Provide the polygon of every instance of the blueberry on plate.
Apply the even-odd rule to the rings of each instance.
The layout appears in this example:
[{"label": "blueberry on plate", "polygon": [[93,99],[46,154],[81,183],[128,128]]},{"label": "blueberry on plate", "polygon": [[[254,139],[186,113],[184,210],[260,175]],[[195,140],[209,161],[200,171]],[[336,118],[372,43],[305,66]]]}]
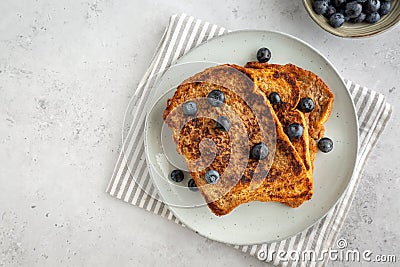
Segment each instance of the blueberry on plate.
[{"label": "blueberry on plate", "polygon": [[390,11],[391,7],[391,3],[389,1],[387,2],[382,2],[379,10],[379,14],[382,16],[388,14]]},{"label": "blueberry on plate", "polygon": [[355,18],[359,16],[361,14],[362,10],[362,5],[356,2],[357,1],[351,1],[353,2],[348,2],[345,7],[345,13],[351,20],[351,18]]},{"label": "blueberry on plate", "polygon": [[221,107],[223,104],[225,100],[225,96],[223,92],[219,90],[214,90],[210,92],[207,97],[208,102],[212,105],[211,106],[217,107]]},{"label": "blueberry on plate", "polygon": [[304,129],[300,124],[296,123],[292,123],[287,126],[286,131],[289,138],[290,140],[299,138],[303,135]]},{"label": "blueberry on plate", "polygon": [[220,129],[220,130],[228,132],[231,127],[232,126],[230,121],[228,117],[224,116],[221,116],[216,119],[216,128]]},{"label": "blueberry on plate", "polygon": [[359,23],[364,21],[366,17],[366,14],[365,13],[361,13],[358,17],[351,19],[350,22],[355,23]]},{"label": "blueberry on plate", "polygon": [[193,116],[197,114],[198,108],[196,103],[192,101],[188,101],[188,102],[183,103],[182,107],[183,113],[186,116]]},{"label": "blueberry on plate", "polygon": [[257,59],[260,63],[264,63],[268,62],[271,58],[271,52],[268,48],[264,47],[261,47],[257,52]]},{"label": "blueberry on plate", "polygon": [[326,13],[328,9],[328,3],[327,1],[323,1],[317,0],[319,1],[314,1],[313,4],[313,8],[316,13],[321,15]]},{"label": "blueberry on plate", "polygon": [[335,28],[337,28],[343,25],[345,21],[345,18],[343,14],[339,13],[337,13],[333,14],[330,18],[330,25]]},{"label": "blueberry on plate", "polygon": [[198,191],[198,188],[194,180],[195,179],[190,179],[188,182],[188,188],[192,191]]},{"label": "blueberry on plate", "polygon": [[253,159],[258,160],[262,160],[266,158],[267,158],[268,154],[269,154],[269,150],[267,146],[263,143],[259,143],[255,145],[254,145],[251,150],[250,153],[250,157]]},{"label": "blueberry on plate", "polygon": [[205,175],[205,179],[208,184],[216,184],[218,181],[220,177],[219,173],[215,170],[211,170],[207,171]]},{"label": "blueberry on plate", "polygon": [[374,13],[367,14],[365,20],[367,22],[373,24],[379,21],[380,20],[380,16],[378,12],[374,12]]},{"label": "blueberry on plate", "polygon": [[173,170],[170,174],[170,179],[175,182],[179,182],[178,183],[183,181],[184,179],[184,174],[182,170]]},{"label": "blueberry on plate", "polygon": [[269,100],[271,104],[279,104],[281,103],[281,99],[278,93],[274,92],[272,92],[268,97]]},{"label": "blueberry on plate", "polygon": [[318,141],[318,146],[319,150],[325,153],[326,153],[330,152],[333,148],[333,142],[330,138],[324,137]]},{"label": "blueberry on plate", "polygon": [[306,113],[313,111],[315,107],[314,101],[310,98],[307,97],[300,99],[298,106],[298,109],[303,112]]},{"label": "blueberry on plate", "polygon": [[378,11],[380,7],[381,4],[379,0],[367,0],[365,4],[366,13],[373,13]]}]

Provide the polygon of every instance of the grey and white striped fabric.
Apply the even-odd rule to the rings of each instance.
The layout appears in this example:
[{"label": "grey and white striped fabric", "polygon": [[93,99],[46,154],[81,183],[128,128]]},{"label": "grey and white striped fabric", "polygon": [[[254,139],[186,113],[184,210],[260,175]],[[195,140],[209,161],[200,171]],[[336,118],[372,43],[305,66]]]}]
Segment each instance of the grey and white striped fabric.
[{"label": "grey and white striped fabric", "polygon": [[[172,213],[165,204],[157,200],[157,193],[147,170],[145,162],[143,132],[145,115],[143,111],[152,86],[157,78],[155,74],[159,73],[167,68],[177,59],[192,48],[211,38],[226,33],[225,29],[216,25],[201,21],[185,14],[172,16],[157,49],[150,66],[135,92],[129,112],[132,116],[124,142],[124,148],[119,157],[113,174],[107,189],[107,193],[124,201],[140,207],[180,224],[184,226]],[[312,250],[320,257],[321,251],[332,248],[347,215],[361,177],[361,173],[367,158],[385,127],[391,115],[391,107],[385,100],[384,96],[352,82],[345,80],[346,85],[351,93],[356,107],[360,128],[360,148],[359,159],[355,173],[343,198],[328,214],[312,227],[295,236],[278,242],[248,246],[233,246],[256,257],[260,250],[276,251],[281,250],[297,251]],[[290,261],[281,262],[278,258],[273,257],[266,260],[277,266],[323,266],[327,261],[312,261],[308,262]]]}]

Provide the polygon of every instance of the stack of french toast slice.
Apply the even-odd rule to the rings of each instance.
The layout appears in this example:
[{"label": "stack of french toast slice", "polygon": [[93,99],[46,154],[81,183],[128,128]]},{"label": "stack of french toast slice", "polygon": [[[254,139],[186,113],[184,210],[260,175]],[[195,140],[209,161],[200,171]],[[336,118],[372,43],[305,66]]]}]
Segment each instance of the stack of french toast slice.
[{"label": "stack of french toast slice", "polygon": [[[185,159],[190,173],[211,211],[218,216],[226,215],[241,204],[253,201],[269,201],[280,202],[294,208],[299,206],[313,196],[313,168],[318,148],[316,142],[324,136],[324,124],[328,119],[332,109],[334,97],[330,89],[316,74],[291,64],[282,65],[254,62],[249,62],[244,67],[232,64],[221,65],[209,68],[189,78],[180,84],[172,98],[168,102],[162,118],[172,131],[177,150]],[[308,109],[301,105],[303,100],[311,101],[312,108]]]}]

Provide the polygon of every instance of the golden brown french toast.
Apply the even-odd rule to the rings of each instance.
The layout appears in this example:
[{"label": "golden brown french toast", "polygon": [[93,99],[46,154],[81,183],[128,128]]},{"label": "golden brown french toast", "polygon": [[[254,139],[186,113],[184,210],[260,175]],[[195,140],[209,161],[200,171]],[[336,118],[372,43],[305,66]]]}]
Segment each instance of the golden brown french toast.
[{"label": "golden brown french toast", "polygon": [[[172,98],[167,101],[167,106],[163,115],[164,120],[173,132],[173,139],[177,146],[177,151],[184,156],[190,172],[212,212],[219,216],[227,214],[241,204],[253,201],[273,201],[282,202],[294,207],[311,198],[313,185],[304,164],[295,147],[289,139],[266,96],[249,76],[237,70],[240,66],[230,65],[222,65],[207,69],[189,78],[180,85]],[[249,156],[249,150],[258,143],[263,143],[269,148],[269,153],[265,159],[255,159]],[[225,96],[224,104],[219,108],[210,105],[206,98],[212,90],[220,90]],[[215,119],[222,115],[229,117],[232,127],[227,131],[223,131],[216,127]],[[182,104],[194,101],[198,110],[196,115],[188,116],[182,113]],[[291,91],[281,95],[290,103],[295,106],[299,100],[295,92],[299,88],[291,85]],[[208,183],[205,178],[206,174],[210,169],[219,172],[220,178],[215,184]],[[277,78],[281,84],[288,83],[284,75]],[[288,115],[293,113],[288,109]]]}]

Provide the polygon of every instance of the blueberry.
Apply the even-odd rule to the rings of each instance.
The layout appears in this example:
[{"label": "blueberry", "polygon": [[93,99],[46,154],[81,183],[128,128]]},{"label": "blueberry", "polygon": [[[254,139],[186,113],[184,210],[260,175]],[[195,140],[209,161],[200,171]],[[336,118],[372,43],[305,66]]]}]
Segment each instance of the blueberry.
[{"label": "blueberry", "polygon": [[281,103],[281,99],[278,93],[274,92],[272,92],[268,97],[269,100],[271,104],[279,104]]},{"label": "blueberry", "polygon": [[221,107],[225,100],[225,96],[223,92],[219,90],[213,90],[208,94],[207,99],[210,104],[215,107]]},{"label": "blueberry", "polygon": [[320,139],[318,143],[318,147],[322,152],[326,153],[330,152],[333,148],[333,141],[329,138],[325,137],[321,139]]},{"label": "blueberry", "polygon": [[257,52],[257,59],[260,63],[264,63],[269,61],[271,57],[271,51],[267,48],[264,47],[260,48]]},{"label": "blueberry", "polygon": [[343,25],[345,21],[345,18],[343,14],[339,13],[337,13],[333,14],[330,18],[330,25],[335,28],[337,28]]},{"label": "blueberry", "polygon": [[375,13],[367,14],[366,17],[365,21],[372,24],[375,23],[380,20],[380,16],[378,12],[373,12]]},{"label": "blueberry", "polygon": [[262,160],[266,158],[267,158],[268,154],[269,154],[269,150],[267,146],[263,143],[259,143],[255,145],[254,145],[252,149],[251,150],[250,155],[252,159],[258,160]]},{"label": "blueberry", "polygon": [[313,111],[315,107],[314,102],[311,98],[305,97],[300,100],[297,108],[301,111],[307,113]]},{"label": "blueberry", "polygon": [[365,4],[365,7],[366,13],[373,13],[378,11],[380,7],[380,1],[378,0],[367,0]]},{"label": "blueberry", "polygon": [[208,184],[216,184],[218,181],[220,177],[219,173],[215,170],[211,170],[207,171],[205,175],[205,179]]},{"label": "blueberry", "polygon": [[302,126],[300,124],[296,123],[292,123],[288,125],[286,129],[289,139],[295,139],[300,138],[303,134],[304,130]]},{"label": "blueberry", "polygon": [[388,14],[390,12],[391,6],[390,2],[382,2],[379,10],[379,14],[382,16]]},{"label": "blueberry", "polygon": [[361,13],[359,16],[350,20],[352,23],[359,23],[364,21],[366,17],[366,14],[365,13]]},{"label": "blueberry", "polygon": [[328,2],[324,1],[314,1],[313,4],[313,8],[316,13],[322,15],[320,14],[325,14],[327,12],[328,8]]},{"label": "blueberry", "polygon": [[183,181],[184,177],[184,175],[183,171],[179,170],[173,170],[170,174],[170,179],[175,182],[179,182],[178,183]]},{"label": "blueberry", "polygon": [[188,182],[188,188],[192,191],[198,191],[198,188],[194,180],[195,179],[190,179]]},{"label": "blueberry", "polygon": [[221,130],[228,132],[231,127],[232,126],[230,121],[228,117],[224,116],[221,116],[217,118],[216,123],[216,127]]},{"label": "blueberry", "polygon": [[346,0],[332,0],[332,5],[337,8],[338,8],[345,4],[346,2]]},{"label": "blueberry", "polygon": [[193,116],[197,113],[198,109],[197,105],[196,103],[192,101],[188,101],[188,102],[183,103],[182,107],[183,113],[186,116]]},{"label": "blueberry", "polygon": [[325,13],[325,17],[330,18],[330,16],[334,14],[335,12],[336,14],[336,8],[333,6],[328,6],[327,12]]},{"label": "blueberry", "polygon": [[345,11],[346,15],[350,18],[355,18],[359,16],[361,14],[362,10],[362,5],[356,2],[357,1],[353,1],[346,4]]}]

